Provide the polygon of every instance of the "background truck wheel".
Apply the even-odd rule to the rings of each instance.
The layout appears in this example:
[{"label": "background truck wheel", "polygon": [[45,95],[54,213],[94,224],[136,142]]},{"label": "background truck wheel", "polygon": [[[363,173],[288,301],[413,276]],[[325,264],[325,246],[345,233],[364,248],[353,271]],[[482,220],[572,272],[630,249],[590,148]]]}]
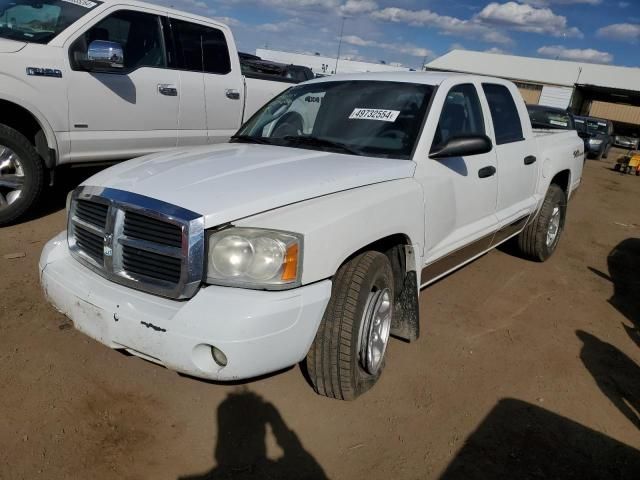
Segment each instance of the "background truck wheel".
[{"label": "background truck wheel", "polygon": [[558,185],[552,184],[547,193],[542,207],[535,219],[529,223],[521,233],[517,237],[518,246],[521,252],[526,256],[535,260],[542,262],[546,260],[552,255],[556,248],[564,228],[566,213],[566,196],[564,192]]},{"label": "background truck wheel", "polygon": [[44,184],[43,164],[33,145],[21,134],[15,130],[4,125],[0,124],[0,225],[8,224],[18,218],[34,205],[42,191]]},{"label": "background truck wheel", "polygon": [[384,366],[384,358],[394,312],[394,282],[392,269],[389,260],[384,254],[372,250],[359,255],[341,267],[335,276],[330,300],[313,343],[306,358],[307,371],[316,392],[325,396],[343,400],[352,400],[370,389],[376,382],[380,376]]}]

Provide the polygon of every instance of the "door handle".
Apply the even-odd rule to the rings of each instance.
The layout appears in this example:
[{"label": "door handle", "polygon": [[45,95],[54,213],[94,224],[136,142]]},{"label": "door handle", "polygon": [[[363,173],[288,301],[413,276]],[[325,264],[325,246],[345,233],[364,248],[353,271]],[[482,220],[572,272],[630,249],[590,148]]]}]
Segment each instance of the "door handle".
[{"label": "door handle", "polygon": [[176,96],[178,95],[178,91],[176,86],[175,85],[165,84],[159,84],[158,87],[158,91],[161,95],[170,96]]},{"label": "door handle", "polygon": [[496,172],[496,168],[492,166],[488,166],[481,168],[478,172],[479,179],[480,178],[487,178],[493,176]]},{"label": "door handle", "polygon": [[239,100],[240,98],[240,94],[237,90],[233,89],[226,89],[225,92],[226,97],[233,100]]},{"label": "door handle", "polygon": [[524,158],[524,164],[526,165],[530,165],[536,162],[537,158],[533,155],[529,155]]}]

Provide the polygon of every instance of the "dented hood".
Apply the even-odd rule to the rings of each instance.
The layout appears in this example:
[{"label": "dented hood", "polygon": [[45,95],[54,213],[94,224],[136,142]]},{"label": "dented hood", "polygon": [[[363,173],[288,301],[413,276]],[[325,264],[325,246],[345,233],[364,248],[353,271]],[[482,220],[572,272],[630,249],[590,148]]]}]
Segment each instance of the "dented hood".
[{"label": "dented hood", "polygon": [[167,202],[203,214],[207,228],[293,203],[337,192],[377,183],[410,177],[414,174],[415,165],[413,161],[360,156],[276,146],[234,143],[191,149],[175,150],[128,161],[105,170],[87,180],[84,185],[124,190]]}]

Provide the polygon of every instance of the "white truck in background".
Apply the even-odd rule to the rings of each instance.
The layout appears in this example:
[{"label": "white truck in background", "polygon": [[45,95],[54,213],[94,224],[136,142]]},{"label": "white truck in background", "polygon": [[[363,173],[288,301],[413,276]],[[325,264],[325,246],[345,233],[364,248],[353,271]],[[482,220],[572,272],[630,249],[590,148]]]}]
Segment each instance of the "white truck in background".
[{"label": "white truck in background", "polygon": [[96,174],[70,194],[67,229],[44,247],[39,266],[44,294],[57,309],[72,319],[76,328],[109,347],[123,350],[189,375],[217,380],[237,380],[276,371],[305,360],[310,380],[318,393],[338,399],[352,399],[368,390],[381,376],[390,334],[410,341],[418,338],[418,290],[515,236],[522,255],[543,262],[555,251],[564,227],[568,200],[581,181],[585,145],[574,131],[533,131],[525,105],[515,85],[502,79],[457,74],[416,72],[351,75],[314,80],[291,87],[260,110],[227,144],[161,153],[125,162]]},{"label": "white truck in background", "polygon": [[36,203],[56,168],[63,165],[122,160],[181,146],[203,145],[224,142],[261,106],[291,84],[243,77],[233,36],[228,27],[214,20],[150,4],[126,0],[0,0],[0,226],[16,220]]}]

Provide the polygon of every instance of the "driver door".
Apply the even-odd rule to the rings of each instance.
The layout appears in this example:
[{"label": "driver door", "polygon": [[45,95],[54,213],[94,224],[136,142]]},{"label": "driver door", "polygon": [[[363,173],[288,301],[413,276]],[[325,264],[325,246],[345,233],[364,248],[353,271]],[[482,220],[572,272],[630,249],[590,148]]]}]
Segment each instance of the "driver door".
[{"label": "driver door", "polygon": [[[70,123],[71,158],[74,162],[127,159],[176,146],[179,100],[178,71],[167,68],[167,59],[160,17],[156,12],[136,9],[115,10],[100,19],[87,30],[74,39],[70,47],[70,57],[71,67],[68,92]],[[85,57],[89,45],[94,39],[120,43],[124,56],[124,68],[103,72],[88,72],[81,68],[79,60]]]},{"label": "driver door", "polygon": [[[468,156],[460,156],[437,159],[427,158],[420,162],[416,177],[423,187],[425,198],[425,268],[422,273],[422,284],[428,283],[490,247],[497,220],[495,213],[498,190],[496,153],[494,148],[491,152]],[[432,143],[432,151],[452,137],[470,135],[492,135],[486,121],[490,118],[486,106],[481,102],[476,84],[467,83],[453,86],[446,95]]]}]

